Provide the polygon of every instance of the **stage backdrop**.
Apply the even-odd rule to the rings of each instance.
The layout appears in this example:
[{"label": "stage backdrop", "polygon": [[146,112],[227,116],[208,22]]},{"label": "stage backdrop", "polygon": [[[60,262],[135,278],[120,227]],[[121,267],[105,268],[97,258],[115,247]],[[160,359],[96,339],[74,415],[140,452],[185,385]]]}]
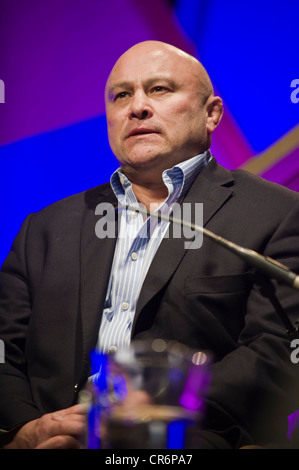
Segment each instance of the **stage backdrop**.
[{"label": "stage backdrop", "polygon": [[7,255],[13,239],[26,215],[39,210],[57,200],[107,181],[117,164],[109,148],[106,133],[103,92],[105,82],[111,68],[120,54],[137,42],[152,39],[169,42],[198,57],[207,69],[212,79],[216,92],[223,97],[225,104],[224,118],[214,137],[212,151],[218,161],[229,169],[241,167],[296,190],[299,190],[299,93],[298,30],[299,2],[295,0],[274,1],[266,0],[224,1],[218,0],[153,0],[149,1],[131,0],[0,0],[0,199],[1,219],[0,242],[0,265]]}]

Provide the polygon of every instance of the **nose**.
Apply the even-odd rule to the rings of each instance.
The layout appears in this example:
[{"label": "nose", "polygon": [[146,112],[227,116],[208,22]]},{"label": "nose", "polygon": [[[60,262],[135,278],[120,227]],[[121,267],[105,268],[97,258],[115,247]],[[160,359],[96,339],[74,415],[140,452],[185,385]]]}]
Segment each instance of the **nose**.
[{"label": "nose", "polygon": [[136,118],[140,120],[144,120],[152,115],[152,110],[147,95],[141,90],[137,92],[136,91],[132,98],[130,110],[130,117],[132,118]]}]

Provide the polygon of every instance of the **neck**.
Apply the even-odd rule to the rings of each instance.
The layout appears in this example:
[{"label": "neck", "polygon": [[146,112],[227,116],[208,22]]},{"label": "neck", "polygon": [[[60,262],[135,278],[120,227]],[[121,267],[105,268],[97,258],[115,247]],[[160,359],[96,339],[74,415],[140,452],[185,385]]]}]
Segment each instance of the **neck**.
[{"label": "neck", "polygon": [[123,168],[123,171],[131,182],[133,191],[139,203],[143,204],[149,210],[151,204],[155,204],[159,205],[167,198],[168,194],[168,190],[163,181],[162,176],[162,172],[155,172],[151,171],[147,172],[143,171],[135,171],[131,169]]},{"label": "neck", "polygon": [[161,185],[145,186],[134,183],[132,183],[132,188],[137,200],[142,204],[149,210],[149,209],[153,210],[153,204],[159,205],[167,198],[168,194],[167,187],[163,184]]}]

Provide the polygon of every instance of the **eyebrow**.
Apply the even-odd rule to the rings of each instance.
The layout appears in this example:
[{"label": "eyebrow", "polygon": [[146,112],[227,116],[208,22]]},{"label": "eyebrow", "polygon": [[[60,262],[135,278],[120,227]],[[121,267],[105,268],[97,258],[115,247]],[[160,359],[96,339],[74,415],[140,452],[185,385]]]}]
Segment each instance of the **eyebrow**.
[{"label": "eyebrow", "polygon": [[108,98],[110,98],[114,96],[115,92],[115,90],[122,88],[130,88],[132,85],[132,83],[127,81],[121,81],[123,82],[118,82],[114,84],[110,87],[109,86],[108,93]]},{"label": "eyebrow", "polygon": [[[159,75],[145,80],[145,84],[146,86],[150,86],[157,82],[162,81],[167,82],[171,87],[175,88],[179,87],[178,86],[175,80],[170,78],[170,77],[163,75]],[[122,82],[117,82],[112,85],[108,90],[108,97],[109,99],[113,98],[114,95],[116,90],[126,88],[126,89],[134,87],[133,86],[133,82],[127,81],[120,81]]]}]

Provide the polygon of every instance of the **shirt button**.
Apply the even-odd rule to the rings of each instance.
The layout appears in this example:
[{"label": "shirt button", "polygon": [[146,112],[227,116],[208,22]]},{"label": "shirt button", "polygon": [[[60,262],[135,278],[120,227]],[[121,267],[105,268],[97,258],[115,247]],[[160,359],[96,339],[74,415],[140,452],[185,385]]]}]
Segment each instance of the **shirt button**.
[{"label": "shirt button", "polygon": [[122,310],[126,310],[130,307],[129,306],[128,302],[122,302],[121,306]]},{"label": "shirt button", "polygon": [[132,218],[136,218],[138,215],[138,211],[134,211],[131,216]]},{"label": "shirt button", "polygon": [[131,259],[133,260],[137,260],[138,256],[136,252],[133,252],[131,255]]},{"label": "shirt button", "polygon": [[113,345],[108,348],[108,353],[116,353],[118,348],[116,347],[118,346]]}]

